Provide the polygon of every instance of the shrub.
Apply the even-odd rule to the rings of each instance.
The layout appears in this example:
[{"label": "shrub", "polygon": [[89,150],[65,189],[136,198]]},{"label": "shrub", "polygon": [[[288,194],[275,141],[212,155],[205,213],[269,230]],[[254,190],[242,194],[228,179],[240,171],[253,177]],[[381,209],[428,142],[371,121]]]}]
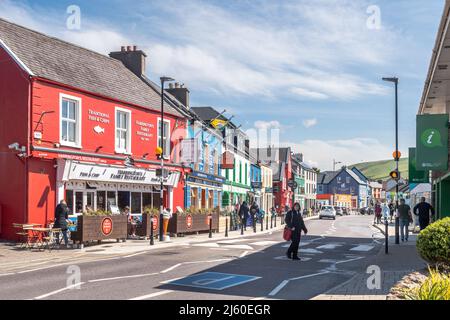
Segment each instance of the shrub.
[{"label": "shrub", "polygon": [[420,232],[417,241],[417,247],[418,251],[422,258],[426,260],[432,264],[443,264],[450,265],[450,218],[445,218],[434,223],[430,225],[426,228]]},{"label": "shrub", "polygon": [[450,300],[450,276],[444,273],[441,273],[437,270],[431,270],[430,268],[429,272],[430,274],[420,287],[412,289],[409,293],[406,294],[406,298],[410,300]]}]

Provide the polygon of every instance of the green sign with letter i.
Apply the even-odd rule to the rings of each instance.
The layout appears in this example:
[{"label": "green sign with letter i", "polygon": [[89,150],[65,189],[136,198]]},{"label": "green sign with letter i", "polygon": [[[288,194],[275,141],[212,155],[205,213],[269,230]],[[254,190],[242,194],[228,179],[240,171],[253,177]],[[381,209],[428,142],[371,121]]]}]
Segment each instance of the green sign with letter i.
[{"label": "green sign with letter i", "polygon": [[425,115],[417,115],[416,158],[416,170],[446,171],[448,168],[448,130],[449,114],[444,114],[432,115],[429,114]]},{"label": "green sign with letter i", "polygon": [[413,183],[417,184],[418,183],[428,183],[429,181],[429,171],[427,170],[417,170],[416,163],[416,148],[409,148],[409,164],[408,169],[409,175],[409,179],[408,179],[410,184]]}]

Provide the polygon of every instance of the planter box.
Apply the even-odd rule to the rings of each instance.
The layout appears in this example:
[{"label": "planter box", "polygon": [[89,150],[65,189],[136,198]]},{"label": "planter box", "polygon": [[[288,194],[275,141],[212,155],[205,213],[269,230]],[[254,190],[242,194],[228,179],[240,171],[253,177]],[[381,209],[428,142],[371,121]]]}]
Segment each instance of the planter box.
[{"label": "planter box", "polygon": [[79,216],[77,220],[77,230],[71,233],[71,239],[75,242],[81,244],[93,241],[98,241],[110,239],[123,240],[125,241],[127,237],[127,216],[123,215],[115,215],[111,216]]},{"label": "planter box", "polygon": [[[180,234],[196,232],[209,231],[209,227],[208,220],[209,214],[185,214],[181,215],[175,212],[169,222],[168,233],[175,234]],[[212,213],[212,230],[217,233],[219,226],[219,213]],[[190,218],[187,217],[190,216]]]},{"label": "planter box", "polygon": [[[145,213],[143,214],[142,215],[142,223],[137,225],[136,228],[136,235],[140,237],[150,237],[151,232],[150,227],[151,229],[151,220],[150,220],[152,216],[153,215]],[[156,230],[154,230],[153,235],[155,236],[159,235],[159,218],[158,214],[153,216],[157,218],[157,221]],[[131,223],[128,222],[128,234],[131,234]]]}]

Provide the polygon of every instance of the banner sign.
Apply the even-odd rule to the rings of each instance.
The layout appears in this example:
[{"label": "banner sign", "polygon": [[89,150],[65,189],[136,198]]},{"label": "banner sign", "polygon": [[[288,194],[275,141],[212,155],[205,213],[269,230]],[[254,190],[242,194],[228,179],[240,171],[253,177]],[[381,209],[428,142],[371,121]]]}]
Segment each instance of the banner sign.
[{"label": "banner sign", "polygon": [[416,163],[416,148],[409,148],[409,179],[409,183],[429,183],[429,171],[427,170],[417,170]]},{"label": "banner sign", "polygon": [[448,130],[449,114],[427,115],[417,115],[417,122],[416,151],[416,169],[421,170],[446,171],[448,168]]},{"label": "banner sign", "polygon": [[[74,180],[83,181],[113,182],[120,183],[130,183],[152,185],[159,185],[161,181],[159,177],[157,177],[155,170],[149,170],[133,168],[125,168],[109,166],[94,165],[74,162],[70,162],[67,166],[69,170],[65,170],[65,174],[62,181],[70,181]],[[165,186],[177,187],[180,175],[179,172],[170,172],[168,176],[162,180]]]}]

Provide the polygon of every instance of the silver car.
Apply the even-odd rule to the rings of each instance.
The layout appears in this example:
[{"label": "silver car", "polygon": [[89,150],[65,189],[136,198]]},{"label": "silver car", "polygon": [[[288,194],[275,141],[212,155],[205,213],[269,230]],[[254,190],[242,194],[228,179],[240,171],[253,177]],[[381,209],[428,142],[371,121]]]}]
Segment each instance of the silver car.
[{"label": "silver car", "polygon": [[322,207],[319,213],[319,219],[326,218],[330,218],[334,220],[336,219],[336,211],[333,206],[327,205],[326,205]]}]

